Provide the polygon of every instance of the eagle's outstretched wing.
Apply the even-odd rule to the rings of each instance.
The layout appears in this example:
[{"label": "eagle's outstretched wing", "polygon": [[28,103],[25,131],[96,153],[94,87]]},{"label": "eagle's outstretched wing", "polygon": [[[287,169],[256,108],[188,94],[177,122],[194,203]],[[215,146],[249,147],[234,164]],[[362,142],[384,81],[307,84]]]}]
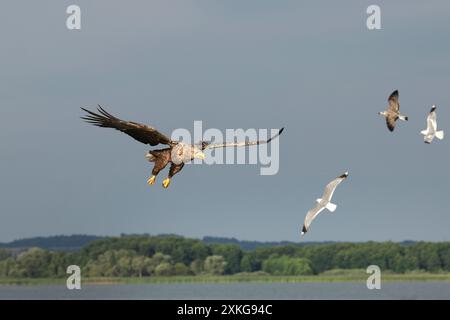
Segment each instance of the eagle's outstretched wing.
[{"label": "eagle's outstretched wing", "polygon": [[153,146],[160,144],[172,144],[173,142],[166,136],[158,131],[154,128],[134,122],[121,120],[106,112],[99,104],[97,109],[99,114],[95,113],[84,108],[80,108],[89,114],[80,118],[87,122],[100,127],[113,128],[125,133],[137,140],[145,144]]},{"label": "eagle's outstretched wing", "polygon": [[275,135],[267,140],[248,141],[244,142],[228,142],[215,144],[211,144],[207,142],[202,142],[202,149],[208,149],[219,148],[230,147],[249,146],[262,144],[266,144],[268,143],[277,137],[283,132],[284,128],[281,128],[276,135]]}]

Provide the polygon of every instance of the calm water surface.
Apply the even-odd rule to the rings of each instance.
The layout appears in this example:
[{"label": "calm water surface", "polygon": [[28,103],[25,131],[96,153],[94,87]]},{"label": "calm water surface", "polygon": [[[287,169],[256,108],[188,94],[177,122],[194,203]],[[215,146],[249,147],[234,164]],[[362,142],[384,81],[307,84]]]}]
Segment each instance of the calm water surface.
[{"label": "calm water surface", "polygon": [[81,290],[69,290],[64,286],[53,285],[49,286],[0,286],[0,299],[265,299],[269,300],[274,299],[450,299],[450,282],[391,282],[382,284],[381,290],[368,290],[364,284],[358,283],[231,283],[209,284],[152,284],[130,285],[84,285]]}]

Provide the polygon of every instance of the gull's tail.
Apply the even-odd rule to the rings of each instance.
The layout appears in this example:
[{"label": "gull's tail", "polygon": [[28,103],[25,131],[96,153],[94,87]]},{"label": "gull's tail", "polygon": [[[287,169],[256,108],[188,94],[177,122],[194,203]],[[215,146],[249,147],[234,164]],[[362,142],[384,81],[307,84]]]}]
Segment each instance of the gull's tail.
[{"label": "gull's tail", "polygon": [[326,210],[327,208],[330,212],[334,212],[336,210],[337,206],[337,205],[330,202],[326,205]]},{"label": "gull's tail", "polygon": [[437,131],[435,134],[436,138],[439,138],[437,139],[442,140],[444,137],[444,131],[440,130],[442,131]]}]

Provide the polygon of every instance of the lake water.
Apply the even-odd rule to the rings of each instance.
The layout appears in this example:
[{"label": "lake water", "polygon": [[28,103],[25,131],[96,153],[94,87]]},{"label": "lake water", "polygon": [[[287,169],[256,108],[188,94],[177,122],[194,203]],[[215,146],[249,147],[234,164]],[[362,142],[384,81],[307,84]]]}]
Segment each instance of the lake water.
[{"label": "lake water", "polygon": [[364,283],[238,283],[200,284],[151,284],[129,285],[85,285],[79,290],[69,290],[63,286],[0,286],[0,299],[265,299],[269,300],[278,299],[450,299],[450,282],[391,282],[382,284],[381,290],[368,290]]}]

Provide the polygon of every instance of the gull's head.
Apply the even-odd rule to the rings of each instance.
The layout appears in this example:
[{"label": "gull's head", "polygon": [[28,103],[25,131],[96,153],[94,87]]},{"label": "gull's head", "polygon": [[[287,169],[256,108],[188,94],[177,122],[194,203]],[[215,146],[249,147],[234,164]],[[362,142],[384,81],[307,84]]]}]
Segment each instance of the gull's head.
[{"label": "gull's head", "polygon": [[340,177],[341,178],[347,178],[349,174],[349,172],[347,171],[343,173]]},{"label": "gull's head", "polygon": [[377,115],[386,116],[386,111],[382,111],[377,113],[379,114]]}]

